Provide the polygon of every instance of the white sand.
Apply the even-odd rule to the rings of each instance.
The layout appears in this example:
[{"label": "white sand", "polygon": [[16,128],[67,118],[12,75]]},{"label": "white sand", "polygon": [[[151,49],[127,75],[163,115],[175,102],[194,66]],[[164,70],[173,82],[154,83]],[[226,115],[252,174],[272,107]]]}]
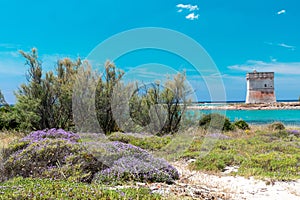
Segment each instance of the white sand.
[{"label": "white sand", "polygon": [[172,163],[172,165],[176,167],[182,176],[180,182],[184,181],[189,184],[196,185],[204,186],[210,190],[216,192],[224,193],[228,199],[259,199],[286,200],[284,199],[293,200],[300,200],[300,180],[293,182],[271,182],[267,183],[266,181],[256,180],[253,178],[245,179],[247,178],[236,176],[228,176],[224,174],[221,176],[211,175],[203,173],[204,172],[191,171],[187,169],[187,163],[181,163]]}]

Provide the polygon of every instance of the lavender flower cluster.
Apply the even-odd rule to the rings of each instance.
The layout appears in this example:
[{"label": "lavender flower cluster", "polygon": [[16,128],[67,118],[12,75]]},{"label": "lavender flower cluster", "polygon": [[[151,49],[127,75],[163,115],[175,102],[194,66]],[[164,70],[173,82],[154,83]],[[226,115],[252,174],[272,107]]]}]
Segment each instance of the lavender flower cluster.
[{"label": "lavender flower cluster", "polygon": [[57,129],[54,128],[50,129],[40,130],[32,132],[28,135],[22,139],[22,141],[37,142],[48,138],[50,139],[54,139],[54,138],[58,139],[62,139],[66,140],[70,142],[78,142],[80,138],[79,135],[76,134],[72,132],[66,131],[62,129]]},{"label": "lavender flower cluster", "polygon": [[109,168],[103,170],[99,172],[96,176],[94,181],[100,183],[111,183],[114,181],[127,181],[129,180],[145,182],[164,182],[171,183],[175,180],[179,178],[179,174],[177,170],[167,162],[163,159],[156,158],[152,155],[146,151],[138,147],[132,145],[119,142],[110,142],[105,144],[105,147],[108,152],[107,157],[108,160],[113,160],[109,157],[113,155],[114,160]]},{"label": "lavender flower cluster", "polygon": [[288,133],[298,137],[300,137],[300,131],[298,130],[289,130]]},{"label": "lavender flower cluster", "polygon": [[[17,176],[30,177],[40,177],[57,179],[66,178],[78,181],[89,182],[93,179],[95,183],[108,184],[132,180],[132,181],[151,182],[165,182],[170,183],[179,178],[179,174],[177,170],[163,159],[156,158],[148,152],[142,148],[116,141],[114,142],[92,142],[84,147],[82,142],[78,143],[80,139],[79,135],[60,129],[45,129],[47,130],[34,131],[16,143],[9,146],[6,151],[7,156],[5,157],[4,166],[5,177],[9,178]],[[91,152],[94,148],[95,152]]]},{"label": "lavender flower cluster", "polygon": [[3,164],[4,168],[2,172],[4,178],[7,179],[17,176],[58,179],[65,179],[86,182],[91,182],[95,173],[107,167],[100,162],[79,143],[79,136],[71,132],[68,132],[61,129],[51,129],[47,130],[35,131],[19,141],[11,145],[3,151],[6,152]]}]

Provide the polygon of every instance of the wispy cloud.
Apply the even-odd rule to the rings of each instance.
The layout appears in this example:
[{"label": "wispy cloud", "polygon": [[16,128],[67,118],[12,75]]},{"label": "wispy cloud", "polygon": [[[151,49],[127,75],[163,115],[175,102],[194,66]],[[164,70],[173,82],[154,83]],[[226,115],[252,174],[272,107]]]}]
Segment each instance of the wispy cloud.
[{"label": "wispy cloud", "polygon": [[195,13],[191,13],[187,15],[186,18],[186,19],[193,20],[198,19],[199,15],[200,14],[195,15]]},{"label": "wispy cloud", "polygon": [[186,9],[190,11],[192,11],[199,10],[199,9],[198,5],[184,4],[178,4],[176,7],[182,10],[182,9]]},{"label": "wispy cloud", "polygon": [[177,11],[178,13],[182,13],[186,14],[185,18],[189,20],[194,20],[199,18],[199,14],[197,12],[199,9],[198,5],[184,4],[178,4],[175,6],[179,9]]},{"label": "wispy cloud", "polygon": [[228,67],[229,69],[234,70],[250,72],[254,70],[261,71],[270,71],[274,72],[278,74],[287,75],[300,75],[300,62],[291,62],[287,63],[281,62],[267,62],[254,60],[250,60],[245,63],[246,64],[241,64],[233,65]]},{"label": "wispy cloud", "polygon": [[286,48],[293,50],[295,49],[295,46],[288,45],[284,43],[280,43],[279,45],[278,43],[278,46]]},{"label": "wispy cloud", "polygon": [[0,43],[0,48],[11,49],[18,49],[22,46],[18,44],[6,43]]},{"label": "wispy cloud", "polygon": [[21,57],[20,53],[17,51],[0,51],[0,57],[1,59],[5,58],[3,59],[8,58],[14,57],[12,58],[17,58]]},{"label": "wispy cloud", "polygon": [[277,46],[286,48],[293,51],[294,50],[297,48],[294,46],[283,43],[279,43],[265,42],[267,44],[273,46]]},{"label": "wispy cloud", "polygon": [[279,11],[278,10],[277,15],[281,15],[286,13],[286,10],[283,9]]}]

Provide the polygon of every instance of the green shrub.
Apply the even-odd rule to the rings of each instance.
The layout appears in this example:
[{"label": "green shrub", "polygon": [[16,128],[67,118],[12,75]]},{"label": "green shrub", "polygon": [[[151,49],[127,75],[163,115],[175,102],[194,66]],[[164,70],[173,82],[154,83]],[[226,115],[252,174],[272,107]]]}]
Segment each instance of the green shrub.
[{"label": "green shrub", "polygon": [[275,122],[273,123],[269,125],[268,124],[268,129],[272,131],[281,130],[285,130],[285,127],[283,123],[279,122]]},{"label": "green shrub", "polygon": [[250,130],[250,128],[248,124],[248,123],[243,120],[239,120],[234,122],[234,126],[238,128],[238,129],[245,130]]},{"label": "green shrub", "polygon": [[221,115],[217,113],[209,113],[211,114],[204,115],[200,118],[199,125],[199,126],[204,128],[205,129],[219,130],[226,131],[234,130],[234,127],[226,116]]},{"label": "green shrub", "polygon": [[18,130],[20,125],[17,121],[15,111],[15,107],[11,106],[2,106],[2,108],[0,104],[0,130]]}]

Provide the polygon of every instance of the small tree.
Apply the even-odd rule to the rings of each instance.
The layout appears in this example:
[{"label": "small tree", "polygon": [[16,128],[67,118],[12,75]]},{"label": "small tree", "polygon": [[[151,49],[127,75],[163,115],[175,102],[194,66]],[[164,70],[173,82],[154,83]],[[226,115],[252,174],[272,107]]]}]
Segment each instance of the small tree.
[{"label": "small tree", "polygon": [[146,127],[146,131],[155,132],[161,135],[168,133],[174,133],[179,130],[180,124],[182,117],[185,113],[188,104],[192,101],[188,98],[192,91],[186,83],[186,77],[185,73],[180,73],[175,75],[173,79],[169,79],[163,84],[157,81],[149,85],[144,85],[138,88],[132,97],[130,103],[130,115],[140,126]]},{"label": "small tree", "polygon": [[122,77],[123,77],[124,73],[123,71],[116,69],[116,67],[112,62],[108,61],[105,64],[105,70],[101,78],[99,78],[97,87],[96,91],[95,102],[98,122],[99,122],[101,128],[105,134],[108,134],[112,132],[120,130],[113,116],[112,105],[114,88],[120,83]]},{"label": "small tree", "polygon": [[92,70],[91,65],[85,60],[80,68],[79,67],[77,73],[75,77],[75,81],[73,89],[72,105],[73,117],[74,122],[76,126],[76,130],[80,132],[99,132],[100,128],[97,118],[95,100],[95,94],[97,83],[99,76],[97,72]]},{"label": "small tree", "polygon": [[163,102],[165,102],[167,109],[167,120],[165,125],[162,131],[162,133],[173,133],[178,131],[179,127],[182,117],[185,113],[187,106],[191,103],[191,99],[189,99],[189,96],[192,92],[191,88],[186,84],[186,74],[184,73],[178,73],[178,74],[174,76],[173,80],[168,80],[165,84],[164,91],[162,92],[162,96]]},{"label": "small tree", "polygon": [[[78,67],[82,64],[80,60],[72,61],[68,58],[63,59],[58,61],[55,75],[52,71],[50,71],[43,74],[41,62],[38,57],[37,49],[33,48],[30,53],[20,51],[21,55],[26,59],[25,65],[29,67],[27,74],[27,84],[22,84],[19,90],[16,94],[17,99],[16,108],[18,119],[21,123],[25,123],[21,128],[32,129],[59,128],[69,129],[73,125],[72,120],[72,93],[74,81],[74,76],[77,72]],[[30,110],[28,110],[28,105],[32,106]]]}]

